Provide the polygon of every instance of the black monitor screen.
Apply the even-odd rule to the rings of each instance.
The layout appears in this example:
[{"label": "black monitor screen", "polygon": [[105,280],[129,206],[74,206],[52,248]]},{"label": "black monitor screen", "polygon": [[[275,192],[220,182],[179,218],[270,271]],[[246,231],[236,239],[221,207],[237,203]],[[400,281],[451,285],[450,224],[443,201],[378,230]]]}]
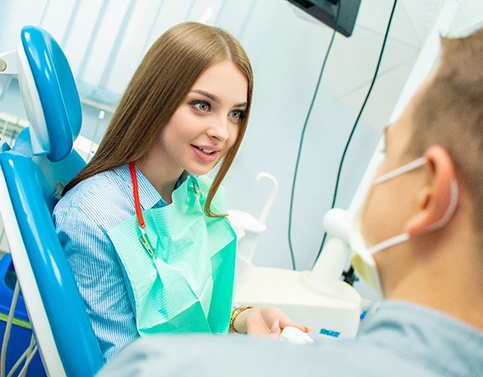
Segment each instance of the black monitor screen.
[{"label": "black monitor screen", "polygon": [[288,1],[317,19],[345,36],[348,37],[352,34],[358,13],[361,0],[288,0]]}]

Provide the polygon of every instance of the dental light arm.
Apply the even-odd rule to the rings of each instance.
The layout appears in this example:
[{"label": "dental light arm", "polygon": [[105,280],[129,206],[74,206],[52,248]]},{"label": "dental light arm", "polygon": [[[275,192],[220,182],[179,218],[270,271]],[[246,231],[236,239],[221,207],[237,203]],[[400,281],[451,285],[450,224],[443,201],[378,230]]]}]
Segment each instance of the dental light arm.
[{"label": "dental light arm", "polygon": [[312,270],[306,275],[307,282],[320,289],[324,289],[328,291],[332,291],[340,280],[343,271],[351,255],[351,250],[349,244],[350,231],[352,219],[350,213],[341,209],[335,208],[328,211],[325,215],[323,221],[323,227],[330,237],[326,243]]}]

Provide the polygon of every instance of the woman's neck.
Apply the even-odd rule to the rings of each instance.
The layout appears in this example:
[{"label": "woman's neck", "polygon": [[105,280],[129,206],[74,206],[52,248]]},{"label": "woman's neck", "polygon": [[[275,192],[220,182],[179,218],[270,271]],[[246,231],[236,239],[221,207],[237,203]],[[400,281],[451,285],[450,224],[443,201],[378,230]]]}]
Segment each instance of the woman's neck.
[{"label": "woman's neck", "polygon": [[157,162],[153,163],[146,159],[141,159],[135,162],[136,166],[148,180],[161,196],[164,201],[169,205],[172,201],[171,195],[175,188],[177,182],[182,173],[183,172],[174,172],[163,168],[162,164]]}]

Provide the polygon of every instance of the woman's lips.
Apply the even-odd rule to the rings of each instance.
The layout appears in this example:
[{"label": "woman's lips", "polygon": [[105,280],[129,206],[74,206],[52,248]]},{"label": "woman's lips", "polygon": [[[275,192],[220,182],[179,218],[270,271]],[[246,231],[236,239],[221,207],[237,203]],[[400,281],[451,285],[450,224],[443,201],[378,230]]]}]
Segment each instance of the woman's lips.
[{"label": "woman's lips", "polygon": [[209,146],[200,146],[192,145],[194,151],[196,156],[201,160],[204,162],[212,162],[216,160],[220,150],[221,149]]}]

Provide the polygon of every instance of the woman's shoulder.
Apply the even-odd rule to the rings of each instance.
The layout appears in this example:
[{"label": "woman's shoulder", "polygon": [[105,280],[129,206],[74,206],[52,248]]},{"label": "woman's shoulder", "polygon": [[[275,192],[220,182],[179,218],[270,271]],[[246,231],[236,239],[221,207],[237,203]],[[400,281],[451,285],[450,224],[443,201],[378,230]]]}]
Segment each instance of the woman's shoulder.
[{"label": "woman's shoulder", "polygon": [[70,190],[60,199],[55,208],[54,212],[58,211],[63,208],[71,208],[75,207],[83,211],[93,212],[105,211],[114,208],[121,209],[128,203],[131,207],[132,197],[132,185],[127,171],[127,176],[122,167],[111,170],[102,172],[84,180]]}]

